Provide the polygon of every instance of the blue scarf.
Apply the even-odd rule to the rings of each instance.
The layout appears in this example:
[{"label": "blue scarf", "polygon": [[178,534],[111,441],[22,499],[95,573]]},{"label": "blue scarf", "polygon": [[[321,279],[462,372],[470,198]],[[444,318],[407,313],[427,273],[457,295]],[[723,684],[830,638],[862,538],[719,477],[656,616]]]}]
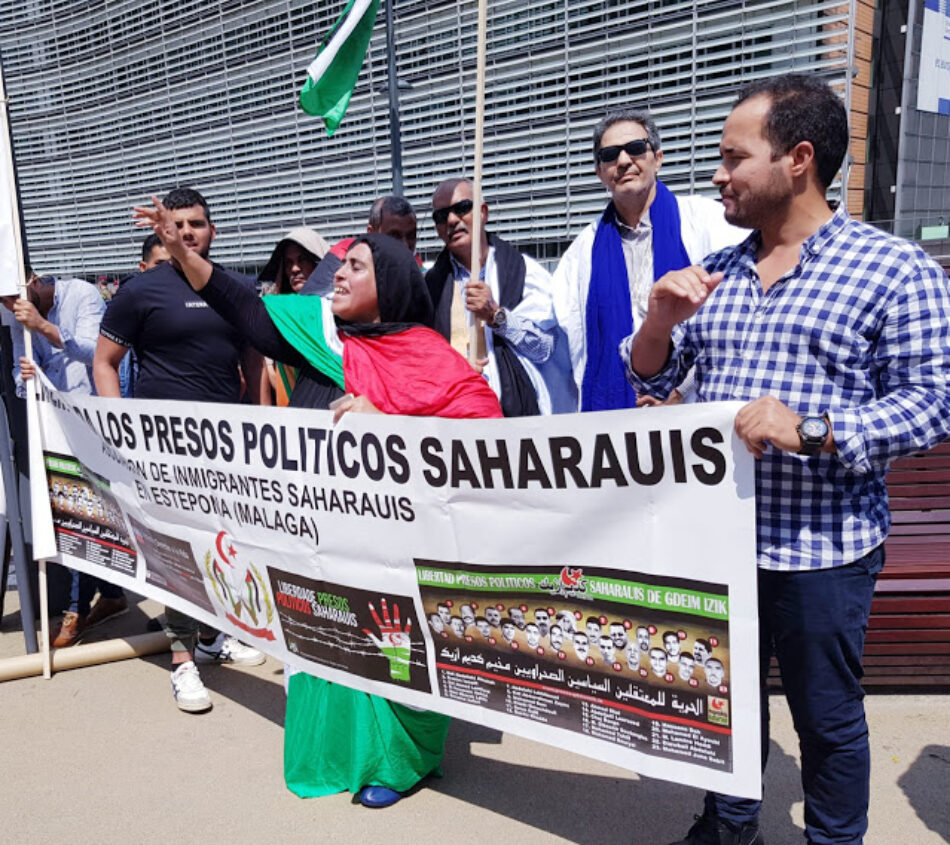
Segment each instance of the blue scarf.
[{"label": "blue scarf", "polygon": [[[606,410],[635,407],[636,395],[626,379],[623,362],[618,352],[619,343],[632,331],[632,308],[626,264],[613,202],[607,206],[597,229],[592,250],[591,273],[586,310],[586,332],[587,360],[582,382],[582,411]],[[668,272],[689,266],[690,260],[682,241],[680,215],[675,197],[662,182],[657,181],[655,196],[649,210],[652,227],[652,245],[654,282]]]}]

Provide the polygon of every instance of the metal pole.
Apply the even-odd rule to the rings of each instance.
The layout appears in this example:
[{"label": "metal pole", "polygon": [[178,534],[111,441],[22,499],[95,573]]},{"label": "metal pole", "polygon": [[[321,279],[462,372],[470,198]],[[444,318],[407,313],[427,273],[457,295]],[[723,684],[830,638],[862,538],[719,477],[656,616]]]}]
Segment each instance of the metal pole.
[{"label": "metal pole", "polygon": [[26,652],[34,655],[38,650],[32,592],[30,588],[30,576],[21,516],[18,476],[14,463],[5,401],[0,411],[0,444],[7,444],[5,448],[0,448],[0,474],[6,495],[7,513],[7,523],[11,538],[11,553],[13,558],[20,601],[20,609]]},{"label": "metal pole", "polygon": [[401,137],[398,85],[396,65],[394,27],[393,0],[386,0],[385,4],[386,14],[386,34],[388,69],[389,116],[390,130],[392,174],[392,193],[399,196],[403,195],[403,183]]},{"label": "metal pole", "polygon": [[[2,477],[7,500],[8,520],[20,601],[26,651],[31,654],[37,652],[37,643],[33,602],[29,582],[29,569],[23,532],[18,476],[14,465],[8,420],[12,414],[11,407],[8,414],[6,408],[0,415],[0,444],[6,445],[0,458],[2,465]],[[9,126],[6,94],[3,79],[2,63],[0,63],[0,138],[0,145],[9,144],[9,155],[6,162],[6,180],[12,192],[11,221],[21,293],[25,288],[24,265],[25,257],[20,222],[20,211],[12,149],[12,133]],[[26,356],[33,357],[29,332],[24,332]],[[41,580],[40,589],[45,593],[45,576]],[[44,620],[42,629],[45,637],[46,624]],[[7,397],[6,402],[14,402],[13,397]],[[5,197],[0,197],[0,202],[6,201]]]}]

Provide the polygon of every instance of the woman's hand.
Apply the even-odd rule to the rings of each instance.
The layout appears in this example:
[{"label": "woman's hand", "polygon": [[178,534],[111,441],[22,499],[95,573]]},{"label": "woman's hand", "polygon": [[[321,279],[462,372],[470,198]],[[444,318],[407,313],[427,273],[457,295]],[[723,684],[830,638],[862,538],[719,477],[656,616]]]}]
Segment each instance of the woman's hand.
[{"label": "woman's hand", "polygon": [[182,239],[177,225],[172,215],[157,196],[153,195],[151,199],[154,207],[133,207],[133,219],[138,228],[151,228],[161,241],[172,257],[182,263],[187,253],[187,249]]},{"label": "woman's hand", "polygon": [[378,414],[383,413],[369,399],[364,396],[344,396],[333,405],[334,414],[333,423],[338,422],[345,412],[365,413],[374,413]]}]

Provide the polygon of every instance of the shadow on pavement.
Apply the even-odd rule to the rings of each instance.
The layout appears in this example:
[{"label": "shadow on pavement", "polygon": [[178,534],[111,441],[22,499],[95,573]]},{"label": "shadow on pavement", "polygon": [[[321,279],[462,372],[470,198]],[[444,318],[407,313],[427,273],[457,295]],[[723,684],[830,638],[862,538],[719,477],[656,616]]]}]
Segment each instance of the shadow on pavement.
[{"label": "shadow on pavement", "polygon": [[[660,780],[559,771],[494,760],[471,753],[471,743],[501,744],[501,732],[455,719],[449,734],[444,765],[445,777],[426,781],[426,787],[581,845],[601,845],[605,842],[635,845],[664,845],[685,835],[696,813],[702,812],[702,792],[696,789]],[[763,828],[769,845],[800,844],[803,832],[791,822],[791,804],[801,800],[800,775],[797,762],[774,743],[771,748],[767,781],[768,796],[763,814]]]},{"label": "shadow on pavement", "polygon": [[[272,722],[279,727],[283,727],[286,701],[283,684],[283,671],[281,662],[269,656],[266,663],[262,668],[267,671],[268,678],[262,678],[237,666],[199,665],[200,676],[214,703],[217,698],[227,698],[249,711]],[[156,695],[167,695],[172,698],[171,686],[167,678],[170,671],[170,654],[166,653],[143,658],[165,672],[165,680],[156,681]]]},{"label": "shadow on pavement", "polygon": [[950,793],[950,746],[932,744],[925,747],[914,762],[899,779],[898,783],[917,815],[926,826],[937,834],[945,841],[950,842],[950,802],[947,797]]}]

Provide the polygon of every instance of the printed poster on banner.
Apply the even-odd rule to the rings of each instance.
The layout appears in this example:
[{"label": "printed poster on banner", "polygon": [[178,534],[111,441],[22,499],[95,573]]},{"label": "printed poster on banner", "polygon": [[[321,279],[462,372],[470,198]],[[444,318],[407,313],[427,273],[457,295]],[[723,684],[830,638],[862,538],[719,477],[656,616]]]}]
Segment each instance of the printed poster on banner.
[{"label": "printed poster on banner", "polygon": [[598,738],[644,753],[672,759],[683,759],[721,771],[732,767],[729,677],[728,591],[725,585],[666,577],[631,577],[631,572],[583,567],[527,572],[517,567],[478,568],[416,560],[424,608],[437,645],[438,682],[443,696]]},{"label": "printed poster on banner", "polygon": [[753,461],[732,432],[737,403],[506,420],[452,420],[347,414],[334,426],[330,412],[125,400],[61,395],[43,380],[38,401],[50,510],[35,520],[36,541],[54,542],[61,562],[175,607],[309,673],[368,692],[543,741],[652,776],[749,797],[760,792]]}]

